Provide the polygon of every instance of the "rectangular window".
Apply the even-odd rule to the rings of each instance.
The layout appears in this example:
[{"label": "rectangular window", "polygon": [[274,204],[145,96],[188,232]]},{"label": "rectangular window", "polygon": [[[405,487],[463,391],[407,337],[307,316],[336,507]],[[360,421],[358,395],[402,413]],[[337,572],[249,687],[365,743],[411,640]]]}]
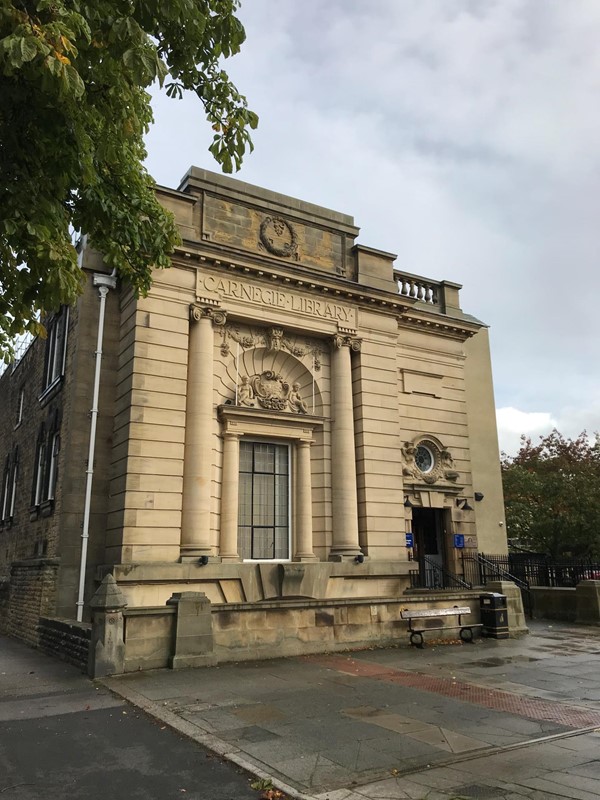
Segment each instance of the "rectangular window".
[{"label": "rectangular window", "polygon": [[43,499],[43,492],[45,468],[45,443],[44,438],[45,434],[43,424],[38,437],[36,452],[34,478],[32,496],[32,506],[39,506]]},{"label": "rectangular window", "polygon": [[9,519],[9,512],[11,489],[10,476],[11,472],[10,467],[10,458],[7,457],[4,468],[2,481],[1,508],[1,516],[0,521],[3,522]]},{"label": "rectangular window", "polygon": [[12,473],[12,482],[10,502],[9,511],[9,516],[12,520],[13,515],[14,517],[16,499],[18,476],[18,462],[15,460]]},{"label": "rectangular window", "polygon": [[60,439],[59,432],[55,431],[51,436],[49,444],[49,451],[47,473],[46,496],[46,500],[54,500],[58,468],[58,456],[60,445]]},{"label": "rectangular window", "polygon": [[57,383],[64,374],[66,353],[67,330],[69,311],[68,307],[63,306],[60,310],[47,324],[46,357],[43,389],[45,390]]},{"label": "rectangular window", "polygon": [[24,387],[21,387],[18,397],[17,403],[16,426],[20,425],[22,421],[23,417],[25,391]]},{"label": "rectangular window", "polygon": [[18,477],[18,448],[15,448],[12,457],[12,463],[10,456],[6,459],[2,482],[1,511],[1,523],[10,522],[14,516],[16,500]]},{"label": "rectangular window", "polygon": [[242,441],[240,445],[240,462],[238,528],[239,550],[242,559],[263,560],[288,560],[290,551],[289,540],[290,533],[289,516],[289,448],[285,445],[266,443]]}]

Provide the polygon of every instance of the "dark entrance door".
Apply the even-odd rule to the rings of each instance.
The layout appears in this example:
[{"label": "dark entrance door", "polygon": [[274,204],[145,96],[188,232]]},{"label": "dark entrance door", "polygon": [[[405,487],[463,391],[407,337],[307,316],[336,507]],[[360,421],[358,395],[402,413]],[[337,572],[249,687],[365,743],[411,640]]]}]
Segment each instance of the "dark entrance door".
[{"label": "dark entrance door", "polygon": [[444,513],[443,509],[413,508],[412,514],[413,520],[412,524],[414,537],[415,549],[414,555],[419,564],[419,570],[425,588],[443,588],[443,577],[442,570],[445,564],[444,545]]}]

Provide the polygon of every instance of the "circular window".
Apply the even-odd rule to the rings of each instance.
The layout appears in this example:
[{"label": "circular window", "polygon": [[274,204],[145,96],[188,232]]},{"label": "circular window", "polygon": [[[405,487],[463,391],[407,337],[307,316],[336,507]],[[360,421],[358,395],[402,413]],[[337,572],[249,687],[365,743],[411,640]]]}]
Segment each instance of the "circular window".
[{"label": "circular window", "polygon": [[415,461],[418,468],[422,473],[428,473],[433,469],[435,461],[432,451],[427,447],[423,445],[418,445],[415,454]]}]

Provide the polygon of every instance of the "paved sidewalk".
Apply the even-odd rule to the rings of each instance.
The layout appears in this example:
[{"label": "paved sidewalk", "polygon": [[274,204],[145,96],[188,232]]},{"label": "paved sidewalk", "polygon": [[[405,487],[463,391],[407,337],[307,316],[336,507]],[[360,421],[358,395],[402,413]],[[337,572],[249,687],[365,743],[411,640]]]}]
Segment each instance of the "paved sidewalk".
[{"label": "paved sidewalk", "polygon": [[168,800],[178,798],[190,800],[256,800],[257,794],[250,786],[250,776],[199,747],[192,741],[134,708],[99,685],[95,685],[75,668],[55,660],[16,641],[0,636],[0,799],[5,800],[134,800]]},{"label": "paved sidewalk", "polygon": [[569,798],[595,800],[600,796],[600,629],[533,623],[530,635],[519,640],[479,640],[474,644],[433,644],[421,651],[407,647],[236,664],[177,672],[164,670],[132,674],[103,681],[111,690],[183,733],[259,775],[268,776],[290,796],[328,800],[395,800],[399,798],[442,800],[459,797],[498,800]]}]

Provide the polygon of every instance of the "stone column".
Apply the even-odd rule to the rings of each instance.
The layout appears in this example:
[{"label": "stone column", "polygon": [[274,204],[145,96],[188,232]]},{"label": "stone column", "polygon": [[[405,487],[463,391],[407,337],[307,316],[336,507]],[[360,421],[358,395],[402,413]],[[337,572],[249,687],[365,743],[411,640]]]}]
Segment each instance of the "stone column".
[{"label": "stone column", "polygon": [[296,466],[296,490],[295,494],[296,508],[296,537],[295,558],[301,561],[311,561],[316,560],[313,550],[312,500],[311,463],[310,447],[313,441],[307,440],[299,440],[296,444],[297,461]]},{"label": "stone column", "polygon": [[239,485],[239,433],[223,433],[223,454],[220,541],[220,555],[222,560],[239,560],[238,547],[238,507]]},{"label": "stone column", "polygon": [[184,457],[181,550],[181,561],[193,561],[212,554],[210,541],[211,513],[211,488],[213,445],[213,324],[224,324],[226,316],[224,312],[192,305],[190,311],[185,447]]},{"label": "stone column", "polygon": [[357,489],[354,426],[352,393],[351,350],[356,352],[360,350],[360,340],[347,336],[337,335],[333,338],[332,371],[332,484],[333,540],[329,559],[338,561],[352,559],[361,552],[359,545]]}]

